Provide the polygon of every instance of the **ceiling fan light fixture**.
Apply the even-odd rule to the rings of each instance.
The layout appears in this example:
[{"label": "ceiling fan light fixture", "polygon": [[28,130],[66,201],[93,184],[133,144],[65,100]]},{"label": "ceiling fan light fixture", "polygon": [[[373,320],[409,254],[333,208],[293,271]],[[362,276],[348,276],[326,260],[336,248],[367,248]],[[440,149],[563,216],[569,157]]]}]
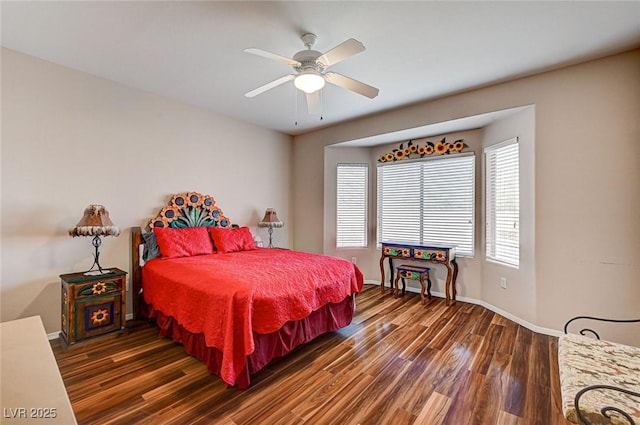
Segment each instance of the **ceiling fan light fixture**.
[{"label": "ceiling fan light fixture", "polygon": [[325,84],[325,80],[322,75],[314,71],[306,71],[296,76],[294,83],[295,87],[304,92],[310,94],[315,92],[323,88]]}]

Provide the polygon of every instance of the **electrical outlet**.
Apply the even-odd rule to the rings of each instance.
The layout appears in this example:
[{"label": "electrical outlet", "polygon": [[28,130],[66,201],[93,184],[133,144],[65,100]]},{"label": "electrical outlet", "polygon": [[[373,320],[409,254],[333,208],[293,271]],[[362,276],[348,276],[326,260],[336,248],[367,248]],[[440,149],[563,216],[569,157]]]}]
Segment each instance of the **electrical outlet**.
[{"label": "electrical outlet", "polygon": [[357,264],[357,257],[353,256],[355,257],[351,257],[351,260],[353,264]]},{"label": "electrical outlet", "polygon": [[507,289],[507,279],[505,277],[501,277],[500,280],[500,287],[503,289]]}]

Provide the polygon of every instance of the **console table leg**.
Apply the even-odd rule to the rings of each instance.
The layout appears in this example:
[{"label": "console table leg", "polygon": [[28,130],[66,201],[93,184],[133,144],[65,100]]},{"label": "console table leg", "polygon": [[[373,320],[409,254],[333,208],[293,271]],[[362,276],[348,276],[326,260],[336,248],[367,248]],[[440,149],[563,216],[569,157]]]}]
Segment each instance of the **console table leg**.
[{"label": "console table leg", "polygon": [[446,264],[447,270],[447,275],[445,287],[446,287],[446,304],[447,306],[451,305],[451,288],[453,272],[452,268],[450,265]]},{"label": "console table leg", "polygon": [[384,294],[384,284],[385,280],[384,261],[385,257],[383,256],[382,256],[379,263],[380,263],[381,278],[380,289],[382,294]]},{"label": "console table leg", "polygon": [[456,299],[457,293],[456,283],[457,281],[458,271],[458,265],[456,259],[453,259],[451,262],[453,266],[453,273],[451,285],[452,285],[452,298],[455,302]]}]

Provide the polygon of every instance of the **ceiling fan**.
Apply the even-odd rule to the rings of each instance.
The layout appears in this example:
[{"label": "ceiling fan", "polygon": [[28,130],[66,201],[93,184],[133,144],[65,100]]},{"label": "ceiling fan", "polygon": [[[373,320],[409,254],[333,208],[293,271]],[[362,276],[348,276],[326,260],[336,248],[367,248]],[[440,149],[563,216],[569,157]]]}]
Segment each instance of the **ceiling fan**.
[{"label": "ceiling fan", "polygon": [[307,49],[297,52],[292,59],[256,48],[248,48],[243,50],[245,52],[283,63],[292,66],[296,73],[286,75],[246,93],[246,97],[250,98],[276,87],[289,81],[294,80],[295,87],[306,93],[307,106],[309,113],[314,114],[321,113],[320,91],[327,82],[354,92],[369,98],[375,98],[379,92],[377,88],[338,73],[325,71],[327,68],[365,50],[364,45],[352,37],[323,54],[312,49],[317,40],[317,36],[311,33],[305,33],[301,38]]}]

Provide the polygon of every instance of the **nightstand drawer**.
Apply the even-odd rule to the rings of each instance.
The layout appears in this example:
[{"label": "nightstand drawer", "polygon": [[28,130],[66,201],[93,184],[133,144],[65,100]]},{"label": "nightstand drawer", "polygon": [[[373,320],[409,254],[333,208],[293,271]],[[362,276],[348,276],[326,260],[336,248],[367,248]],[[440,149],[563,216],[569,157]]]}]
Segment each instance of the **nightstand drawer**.
[{"label": "nightstand drawer", "polygon": [[92,282],[85,285],[80,284],[78,285],[74,285],[75,298],[78,299],[88,297],[92,297],[110,294],[116,294],[122,291],[125,279],[122,276],[121,278],[111,279],[103,279]]},{"label": "nightstand drawer", "polygon": [[440,249],[435,247],[433,248],[426,248],[414,249],[413,258],[417,259],[426,260],[430,260],[435,262],[439,262],[446,263],[449,261],[449,254],[453,248],[449,249]]},{"label": "nightstand drawer", "polygon": [[411,248],[402,246],[390,245],[383,244],[382,249],[385,256],[404,258],[412,258]]}]

